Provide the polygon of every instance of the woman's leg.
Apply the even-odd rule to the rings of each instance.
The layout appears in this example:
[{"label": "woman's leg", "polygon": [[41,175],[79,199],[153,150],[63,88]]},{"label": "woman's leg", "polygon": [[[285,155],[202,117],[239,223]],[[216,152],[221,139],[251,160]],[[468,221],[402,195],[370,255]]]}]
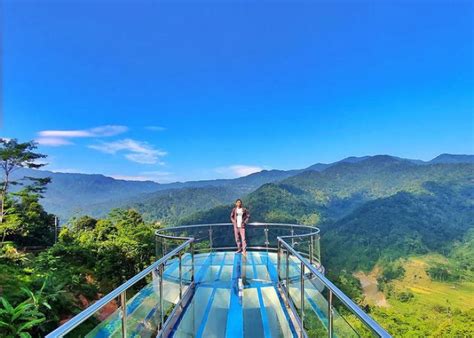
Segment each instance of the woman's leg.
[{"label": "woman's leg", "polygon": [[240,252],[241,250],[241,242],[239,236],[239,231],[237,227],[235,225],[234,228],[233,226],[234,230],[235,241],[237,245],[238,250],[236,251]]},{"label": "woman's leg", "polygon": [[247,248],[246,240],[245,227],[241,227],[239,230],[242,243],[242,250],[245,255],[246,252],[246,246]]}]

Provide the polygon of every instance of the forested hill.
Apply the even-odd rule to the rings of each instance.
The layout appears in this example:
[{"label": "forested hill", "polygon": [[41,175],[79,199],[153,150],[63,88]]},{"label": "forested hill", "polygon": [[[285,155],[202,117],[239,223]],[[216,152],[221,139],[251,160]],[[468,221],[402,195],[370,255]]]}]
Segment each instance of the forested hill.
[{"label": "forested hill", "polygon": [[338,271],[342,269],[353,271],[360,269],[371,270],[379,259],[393,260],[415,254],[424,254],[430,252],[437,252],[448,256],[456,243],[462,242],[469,230],[474,228],[474,186],[473,181],[466,178],[454,182],[441,184],[432,182],[423,183],[424,193],[399,192],[389,197],[381,198],[368,202],[350,214],[330,226],[323,234],[322,250],[325,263],[330,269]]}]

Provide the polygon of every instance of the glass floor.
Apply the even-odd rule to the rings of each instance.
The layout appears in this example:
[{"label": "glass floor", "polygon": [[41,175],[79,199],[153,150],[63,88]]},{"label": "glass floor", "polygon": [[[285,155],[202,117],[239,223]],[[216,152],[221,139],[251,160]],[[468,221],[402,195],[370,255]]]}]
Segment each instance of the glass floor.
[{"label": "glass floor", "polygon": [[[232,252],[217,252],[196,254],[194,258],[195,264],[195,288],[194,293],[172,329],[170,336],[182,338],[187,337],[298,337],[277,287],[277,253],[249,251],[246,257]],[[160,321],[159,276],[153,275],[152,281],[127,300],[127,337],[155,337]],[[179,301],[179,264],[177,258],[166,263],[163,281],[163,304],[165,313],[169,314]],[[117,310],[92,330],[86,337],[121,337],[121,313]],[[186,253],[182,258],[183,294],[190,285],[191,267],[191,255]],[[321,322],[326,326],[326,316],[318,309],[327,307],[324,303],[318,304],[312,303]],[[305,291],[307,297],[324,302],[323,298],[314,287]],[[290,276],[300,276],[299,266],[292,258],[289,268]],[[290,294],[298,293],[299,283],[290,287]],[[282,260],[282,271],[287,268]]]},{"label": "glass floor", "polygon": [[196,269],[195,281],[196,287],[194,296],[188,305],[174,329],[171,336],[181,338],[190,337],[297,337],[295,330],[290,321],[286,309],[277,289],[276,254],[263,252],[247,252],[247,257],[229,252],[218,252],[202,254],[195,257]]}]

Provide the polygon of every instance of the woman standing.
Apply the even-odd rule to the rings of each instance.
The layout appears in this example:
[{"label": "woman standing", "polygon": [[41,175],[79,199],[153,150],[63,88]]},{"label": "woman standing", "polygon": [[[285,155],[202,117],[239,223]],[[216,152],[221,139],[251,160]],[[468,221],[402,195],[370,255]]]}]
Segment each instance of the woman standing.
[{"label": "woman standing", "polygon": [[247,209],[243,207],[241,199],[237,199],[230,215],[230,218],[233,225],[234,229],[235,240],[238,248],[237,253],[241,252],[246,256],[246,246],[245,227],[249,220],[250,215]]}]

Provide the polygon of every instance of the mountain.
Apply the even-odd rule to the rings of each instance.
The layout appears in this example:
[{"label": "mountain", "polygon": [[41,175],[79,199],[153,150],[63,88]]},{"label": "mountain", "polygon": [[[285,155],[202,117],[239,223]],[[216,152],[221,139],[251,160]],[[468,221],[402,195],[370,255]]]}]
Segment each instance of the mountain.
[{"label": "mountain", "polygon": [[442,154],[429,161],[429,163],[474,163],[474,155],[460,155],[446,154]]},{"label": "mountain", "polygon": [[[311,171],[304,172],[273,184],[272,190],[267,186],[262,187],[247,197],[248,205],[265,205],[264,209],[258,208],[254,214],[260,220],[264,220],[277,210],[295,220],[302,219],[311,214],[299,208],[294,208],[280,201],[295,198],[324,218],[337,219],[351,212],[364,203],[377,198],[387,197],[401,191],[416,193],[425,191],[423,184],[428,181],[447,182],[460,178],[473,177],[473,164],[447,164],[417,165],[407,160],[403,160],[388,156],[374,156],[360,162],[354,163],[339,163],[321,172]],[[264,193],[271,190],[271,194]]]},{"label": "mountain", "polygon": [[[314,171],[305,171],[281,181],[265,184],[247,196],[243,201],[250,208],[253,221],[263,221],[300,222],[312,224],[337,220],[349,214],[365,203],[376,199],[388,197],[403,191],[414,194],[428,193],[426,182],[436,182],[440,184],[451,184],[458,181],[468,182],[474,178],[474,164],[430,164],[418,165],[409,160],[401,159],[384,155],[370,157],[359,162],[353,163],[342,162],[334,165],[320,172]],[[218,208],[208,211],[208,218],[205,211],[186,218],[182,222],[193,223],[197,220],[206,222],[227,220],[226,212]],[[222,216],[221,220],[215,219]]]},{"label": "mountain", "polygon": [[[146,221],[163,223],[168,226],[176,224],[182,218],[200,210],[207,210],[225,203],[231,203],[241,195],[238,189],[226,186],[217,187],[211,186],[194,188],[169,189],[147,194],[141,194],[130,200],[119,201],[114,207],[123,208],[133,208],[140,212]],[[93,217],[103,217],[106,211],[110,210],[110,203],[101,203],[89,206],[88,214]]]},{"label": "mountain", "polygon": [[[385,155],[349,157],[333,163],[318,163],[304,169],[292,170],[266,170],[235,179],[222,179],[161,184],[150,181],[145,182],[118,180],[102,175],[70,173],[58,173],[41,170],[24,169],[17,171],[16,177],[30,176],[35,177],[52,177],[52,182],[48,187],[42,202],[47,211],[59,215],[63,221],[74,215],[89,214],[96,216],[102,216],[115,207],[140,206],[140,210],[150,217],[159,216],[168,219],[174,219],[178,214],[182,218],[196,211],[194,207],[186,208],[187,203],[183,203],[182,211],[175,213],[170,209],[162,208],[162,204],[167,205],[162,196],[173,196],[172,200],[178,205],[187,200],[185,193],[173,193],[172,190],[193,189],[188,191],[199,201],[212,201],[212,204],[200,203],[204,207],[211,207],[229,203],[232,199],[249,195],[252,204],[262,200],[262,207],[266,199],[260,199],[261,195],[269,195],[264,191],[273,190],[271,194],[286,194],[285,189],[302,189],[296,200],[297,202],[304,196],[305,208],[319,209],[326,208],[336,213],[330,217],[338,217],[347,213],[364,201],[382,195],[374,192],[379,185],[384,189],[390,177],[380,177],[376,185],[370,185],[372,165],[377,167],[377,162],[385,160],[395,162],[402,166],[413,166],[449,163],[472,163],[473,155],[457,155],[443,154],[428,162],[393,157]],[[347,176],[351,169],[356,171],[348,175],[366,175],[364,179],[359,178],[355,179],[358,183],[350,189],[351,176]],[[275,220],[280,212],[272,211],[257,216],[268,217]],[[257,193],[258,198],[252,198],[251,193],[261,187],[265,189]],[[153,210],[169,210],[170,214],[161,213]],[[262,187],[270,183],[276,183],[274,187]],[[215,192],[215,198],[210,198],[209,191]],[[298,219],[299,211],[290,219]],[[221,192],[209,188],[223,188]],[[321,202],[331,196],[327,203]],[[361,167],[351,167],[357,165],[362,163]],[[330,191],[339,191],[335,195]],[[335,178],[339,174],[339,181]],[[182,201],[177,197],[181,195]]]},{"label": "mountain", "polygon": [[[147,181],[142,182],[138,181],[133,181],[119,180],[102,175],[96,174],[58,173],[42,170],[22,169],[15,172],[13,180],[26,176],[38,178],[50,177],[52,180],[47,189],[42,200],[42,204],[46,210],[59,216],[62,220],[66,220],[72,215],[88,213],[91,205],[109,202],[111,199],[117,203],[127,200],[130,196],[157,191],[161,188],[161,185],[155,182]],[[16,189],[21,188],[17,185]]]},{"label": "mountain", "polygon": [[322,171],[330,167],[339,163],[356,163],[364,160],[370,158],[370,156],[357,157],[353,156],[352,157],[348,157],[336,162],[332,163],[325,164],[323,163],[317,163],[305,169],[307,170]]},{"label": "mountain", "polygon": [[[253,191],[263,184],[287,178],[302,171],[298,170],[267,170],[234,179],[224,179],[182,182],[163,184],[150,181],[133,181],[121,180],[97,174],[59,173],[44,170],[22,169],[16,172],[12,179],[19,179],[25,176],[38,178],[51,177],[52,181],[48,186],[43,198],[42,203],[48,212],[56,214],[64,221],[75,215],[89,214],[96,217],[105,216],[112,208],[121,207],[136,207],[150,217],[156,217],[173,219],[178,215],[182,215],[197,211],[188,203],[183,203],[188,200],[187,194],[192,196],[204,207],[209,208],[213,206],[228,202]],[[175,213],[171,207],[167,209],[163,204],[169,205],[169,201],[174,201],[178,209],[181,208],[183,212]],[[158,210],[169,210],[169,215]],[[165,199],[173,197],[169,200]]]}]

